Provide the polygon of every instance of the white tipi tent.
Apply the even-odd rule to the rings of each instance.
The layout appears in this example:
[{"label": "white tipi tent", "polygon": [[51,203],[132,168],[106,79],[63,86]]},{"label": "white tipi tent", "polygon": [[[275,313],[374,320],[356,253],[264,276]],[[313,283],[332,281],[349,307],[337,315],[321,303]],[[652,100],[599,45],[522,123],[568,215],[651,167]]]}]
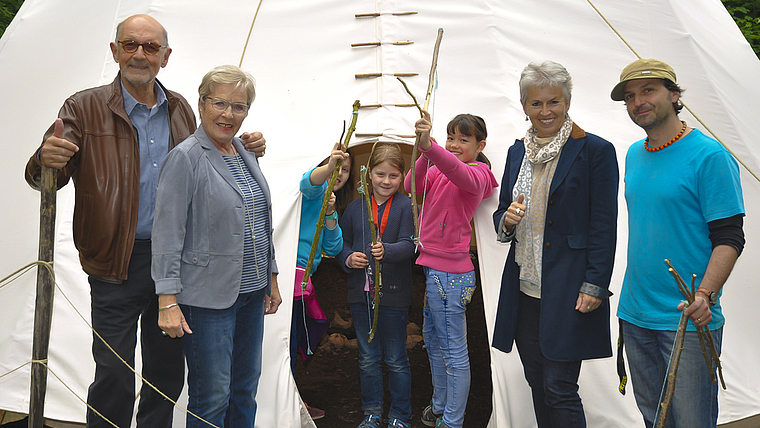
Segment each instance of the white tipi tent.
[{"label": "white tipi tent", "polygon": [[[239,62],[257,78],[257,98],[242,129],[263,131],[269,143],[262,165],[276,199],[274,204],[277,252],[283,296],[291,292],[299,203],[297,183],[302,172],[317,162],[339,136],[341,120],[348,118],[354,100],[383,107],[361,110],[357,132],[364,134],[383,133],[382,141],[399,141],[412,132],[417,110],[393,105],[410,101],[392,73],[420,73],[406,79],[415,95],[424,97],[432,47],[439,26],[446,30],[440,53],[437,89],[433,99],[434,135],[444,136],[446,122],[457,113],[470,112],[485,117],[490,132],[486,153],[500,178],[508,146],[526,130],[517,87],[520,70],[529,62],[550,59],[564,64],[576,82],[570,114],[580,126],[615,143],[621,167],[627,147],[644,134],[608,96],[622,68],[638,55],[663,59],[673,66],[685,91],[684,101],[704,124],[685,111],[680,117],[704,131],[707,125],[747,166],[742,171],[746,209],[747,246],[728,283],[723,301],[728,320],[724,333],[723,362],[728,390],[720,393],[720,423],[760,414],[760,342],[754,329],[759,317],[749,303],[760,299],[760,290],[753,286],[760,249],[753,238],[760,235],[756,216],[760,207],[760,182],[748,172],[760,172],[760,153],[753,126],[760,115],[760,64],[719,0],[544,0],[488,0],[458,1],[370,0],[340,1],[266,0],[262,2],[137,0],[128,2],[96,0],[27,0],[0,41],[0,123],[6,148],[1,175],[6,188],[0,213],[0,277],[36,259],[39,197],[23,180],[23,167],[66,97],[76,91],[111,81],[117,70],[106,44],[114,37],[116,23],[135,13],[150,13],[167,28],[173,52],[159,79],[194,104],[201,76],[215,65]],[[93,372],[89,330],[73,309],[88,315],[89,290],[71,242],[72,185],[59,192],[56,266],[60,290],[56,296],[50,354],[46,417],[81,423],[85,407],[67,388],[84,397]],[[0,409],[24,412],[28,410],[29,367],[34,299],[34,274],[28,274],[0,289]],[[266,318],[265,370],[260,386],[258,427],[299,427],[299,395],[290,375],[287,348],[291,305],[287,300],[277,314]],[[580,384],[590,427],[641,426],[632,395],[618,395],[614,360],[584,363]],[[535,427],[528,390],[517,355],[492,351],[493,413],[489,427]],[[484,202],[475,219],[487,323],[492,328],[506,246],[496,244],[490,220],[496,197]],[[618,294],[625,265],[626,215],[621,182],[619,244],[612,290]],[[381,41],[381,46],[355,48],[351,43]],[[382,78],[356,78],[356,74],[382,72]],[[355,13],[380,12],[377,17],[355,18]],[[176,426],[184,426],[184,416],[178,413]],[[261,10],[248,36],[259,3]],[[413,44],[395,45],[391,42],[410,40]],[[70,297],[74,308],[60,294]]]}]

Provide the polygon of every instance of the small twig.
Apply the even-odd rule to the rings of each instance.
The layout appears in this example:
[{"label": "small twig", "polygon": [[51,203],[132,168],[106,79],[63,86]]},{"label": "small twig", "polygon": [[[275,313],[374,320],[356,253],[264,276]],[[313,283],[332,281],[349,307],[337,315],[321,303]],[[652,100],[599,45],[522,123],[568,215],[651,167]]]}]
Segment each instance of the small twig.
[{"label": "small twig", "polygon": [[397,77],[397,80],[401,82],[407,94],[409,94],[413,101],[413,104],[408,104],[415,106],[418,110],[421,117],[424,117],[423,109],[422,108],[419,104],[414,94],[411,92],[406,83],[401,77]]},{"label": "small twig", "polygon": [[411,15],[419,13],[416,11],[403,11],[401,12],[383,13],[379,12],[367,13],[361,13],[355,14],[355,18],[372,18],[381,16],[383,14],[390,14],[394,16]]},{"label": "small twig", "polygon": [[382,77],[382,73],[377,72],[375,73],[361,73],[355,74],[355,78],[358,79],[367,78],[371,78]]},{"label": "small twig", "polygon": [[350,47],[377,47],[383,44],[402,45],[407,45],[414,44],[414,42],[409,40],[404,41],[400,41],[386,42],[378,41],[366,42],[362,42],[352,43]]}]

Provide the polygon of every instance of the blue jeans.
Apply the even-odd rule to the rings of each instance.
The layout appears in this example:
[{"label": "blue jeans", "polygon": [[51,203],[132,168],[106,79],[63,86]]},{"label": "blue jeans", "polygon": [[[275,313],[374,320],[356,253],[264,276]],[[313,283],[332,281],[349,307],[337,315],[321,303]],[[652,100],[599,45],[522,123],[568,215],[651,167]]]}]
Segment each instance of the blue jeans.
[{"label": "blue jeans", "polygon": [[[647,428],[652,427],[655,423],[655,414],[660,402],[663,383],[666,378],[671,351],[675,340],[676,331],[662,331],[645,329],[621,320],[634,396]],[[717,424],[718,410],[718,383],[712,383],[701,349],[697,333],[693,331],[686,331],[684,345],[680,360],[676,380],[675,392],[671,409],[667,419],[666,427],[714,428]],[[717,349],[720,354],[722,338],[722,327],[711,332]],[[710,370],[715,373],[714,363]]]},{"label": "blue jeans", "polygon": [[411,420],[411,371],[406,348],[408,308],[402,308],[381,306],[375,335],[371,343],[367,343],[374,312],[366,303],[352,303],[350,308],[357,336],[362,394],[362,409],[365,415],[383,415],[383,394],[382,362],[384,353],[389,379],[389,388],[392,399],[388,417],[395,418],[407,423]]},{"label": "blue jeans", "polygon": [[578,382],[581,366],[581,361],[558,362],[545,358],[540,348],[539,335],[541,299],[531,297],[521,292],[519,299],[518,319],[515,334],[515,341],[523,367],[526,379],[531,388],[533,403],[538,427],[543,428],[563,427],[571,428],[576,427],[581,428],[587,426],[581,400],[578,391]]},{"label": "blue jeans", "polygon": [[[220,310],[181,305],[182,311],[193,333],[184,335],[182,341],[187,360],[188,372],[188,410],[215,425],[223,428],[240,427],[253,428],[257,408],[255,398],[261,370],[265,289],[239,295],[235,303],[229,308]],[[185,425],[189,428],[207,428],[207,424],[188,414]]]},{"label": "blue jeans", "polygon": [[431,401],[432,409],[435,414],[442,414],[443,421],[451,428],[462,428],[471,379],[467,340],[467,324],[465,314],[466,306],[470,301],[475,288],[474,271],[458,274],[444,272],[425,267],[426,285],[426,303],[424,311],[423,335],[430,362],[433,390],[433,396]]}]

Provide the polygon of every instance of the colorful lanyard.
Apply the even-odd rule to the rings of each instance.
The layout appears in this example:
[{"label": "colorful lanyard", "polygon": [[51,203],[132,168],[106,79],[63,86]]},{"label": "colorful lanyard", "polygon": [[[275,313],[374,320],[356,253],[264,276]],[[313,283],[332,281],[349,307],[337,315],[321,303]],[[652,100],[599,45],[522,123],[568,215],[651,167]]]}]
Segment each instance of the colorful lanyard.
[{"label": "colorful lanyard", "polygon": [[379,238],[381,238],[383,234],[389,215],[391,205],[393,197],[392,194],[386,202],[386,206],[384,210],[382,219],[379,227],[377,226],[378,214],[378,204],[377,204],[373,192],[372,198],[372,202],[373,218],[376,225],[377,230]]}]

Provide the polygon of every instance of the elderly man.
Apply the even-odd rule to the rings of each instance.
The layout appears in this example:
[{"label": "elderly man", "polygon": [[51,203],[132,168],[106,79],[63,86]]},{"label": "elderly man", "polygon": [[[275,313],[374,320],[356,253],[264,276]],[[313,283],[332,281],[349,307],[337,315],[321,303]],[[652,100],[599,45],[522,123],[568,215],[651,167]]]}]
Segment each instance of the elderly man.
[{"label": "elderly man", "polygon": [[[624,101],[630,118],[645,131],[648,137],[633,144],[628,150],[625,169],[625,194],[629,215],[629,239],[626,271],[618,309],[636,402],[648,428],[653,426],[680,316],[679,309],[690,318],[676,381],[676,391],[667,427],[716,427],[718,413],[717,388],[710,375],[716,368],[706,368],[695,326],[708,326],[719,351],[724,321],[720,300],[722,288],[744,246],[743,222],[744,206],[737,162],[722,145],[679,119],[681,89],[677,84],[675,71],[666,63],[652,59],[640,59],[624,68],[611,96],[613,100]],[[696,300],[688,307],[682,303],[683,298],[663,260],[668,258],[683,276],[696,274]]]},{"label": "elderly man", "polygon": [[[59,113],[59,117],[46,133],[42,144],[26,165],[26,181],[38,189],[41,165],[57,169],[59,189],[72,178],[75,184],[75,203],[73,223],[74,242],[84,271],[89,275],[92,323],[95,330],[130,365],[134,365],[137,323],[140,318],[143,377],[175,401],[184,385],[184,364],[181,342],[164,336],[157,324],[158,302],[150,272],[151,254],[151,233],[160,165],[168,151],[196,131],[196,123],[191,107],[182,96],[165,88],[156,78],[159,69],[166,66],[172,51],[168,44],[167,32],[159,22],[147,15],[133,15],[117,26],[116,40],[109,45],[114,59],[119,64],[120,72],[111,84],[85,90],[68,97]],[[135,396],[134,375],[96,335],[92,350],[96,366],[95,378],[88,391],[88,404],[119,427],[130,427]],[[173,404],[146,385],[142,389],[137,418],[138,428],[171,427]],[[248,150],[263,154],[265,141],[259,132],[243,135]],[[107,427],[113,426],[92,410],[87,411],[87,427]]]}]

